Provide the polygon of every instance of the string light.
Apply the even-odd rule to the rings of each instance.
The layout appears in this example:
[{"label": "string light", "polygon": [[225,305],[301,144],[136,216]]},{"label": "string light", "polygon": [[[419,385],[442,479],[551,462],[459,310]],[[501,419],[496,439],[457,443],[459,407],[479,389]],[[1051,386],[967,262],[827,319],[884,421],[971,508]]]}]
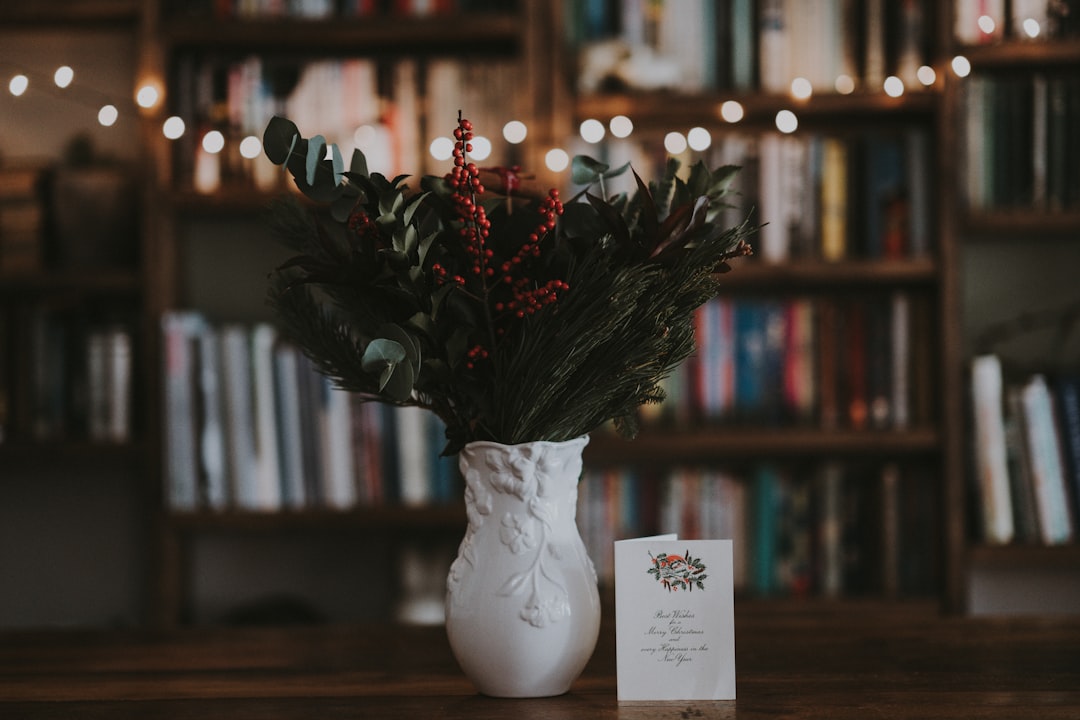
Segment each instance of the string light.
[{"label": "string light", "polygon": [[936,81],[936,71],[931,67],[927,65],[924,65],[917,69],[917,78],[924,86],[931,87]]},{"label": "string light", "polygon": [[951,62],[951,66],[955,74],[959,77],[965,77],[969,75],[971,71],[971,65],[969,60],[965,57],[961,55],[956,55]]},{"label": "string light", "polygon": [[617,138],[627,138],[633,131],[634,126],[630,118],[624,115],[615,115],[609,122],[609,129],[613,136]]},{"label": "string light", "polygon": [[29,79],[26,75],[18,74],[13,76],[9,84],[9,90],[13,96],[19,97],[25,93],[29,86]]},{"label": "string light", "polygon": [[434,159],[438,161],[444,161],[449,160],[452,156],[455,145],[454,140],[444,136],[433,139],[429,146],[429,152]]},{"label": "string light", "polygon": [[844,95],[852,94],[855,89],[855,83],[853,78],[846,74],[841,74],[836,79],[834,85],[837,92]]},{"label": "string light", "polygon": [[599,143],[603,138],[606,131],[604,126],[599,120],[593,119],[586,119],[580,124],[579,131],[582,139],[590,143]]},{"label": "string light", "polygon": [[1022,28],[1025,34],[1030,38],[1034,39],[1041,33],[1041,27],[1039,21],[1033,18],[1027,18],[1022,23]]},{"label": "string light", "polygon": [[795,99],[804,100],[808,99],[812,96],[813,89],[812,85],[808,79],[803,77],[797,77],[791,81],[791,94]]},{"label": "string light", "polygon": [[492,149],[492,143],[485,137],[476,135],[471,142],[472,147],[471,154],[473,159],[480,161],[486,160],[490,156]]},{"label": "string light", "polygon": [[57,68],[53,76],[55,85],[59,88],[67,88],[72,82],[74,78],[74,70],[69,66],[64,65]]},{"label": "string light", "polygon": [[904,85],[902,80],[896,76],[889,76],[884,80],[883,87],[885,93],[891,97],[900,97],[904,92]]},{"label": "string light", "polygon": [[503,128],[503,136],[506,141],[512,144],[519,144],[524,141],[527,136],[527,126],[522,122],[517,120],[513,120],[506,123]]},{"label": "string light", "polygon": [[681,133],[673,131],[666,134],[664,141],[664,146],[668,153],[672,155],[678,155],[686,151],[688,145],[686,137]]},{"label": "string light", "polygon": [[262,149],[262,143],[257,137],[250,135],[242,140],[239,146],[239,151],[242,157],[249,159],[254,159],[260,156]]},{"label": "string light", "polygon": [[224,135],[219,131],[215,130],[211,130],[204,135],[202,142],[202,147],[207,153],[214,154],[221,152],[224,149],[225,141]]},{"label": "string light", "polygon": [[729,123],[736,123],[742,120],[744,116],[744,110],[741,104],[733,100],[729,100],[722,103],[720,111],[722,119]]},{"label": "string light", "polygon": [[548,151],[545,156],[545,164],[547,168],[553,172],[562,172],[569,166],[570,160],[569,156],[563,149],[555,148]]},{"label": "string light", "polygon": [[98,122],[105,127],[110,127],[115,124],[119,116],[119,111],[113,104],[106,104],[98,111]]},{"label": "string light", "polygon": [[784,133],[789,134],[795,131],[798,126],[798,121],[796,116],[792,111],[784,109],[778,112],[775,118],[775,124],[778,130]]},{"label": "string light", "polygon": [[162,128],[163,133],[166,138],[171,140],[175,140],[183,136],[186,129],[183,119],[177,116],[171,116],[164,121]]},{"label": "string light", "polygon": [[712,140],[711,135],[708,130],[702,127],[693,127],[687,134],[687,142],[690,148],[696,151],[700,152],[709,148]]},{"label": "string light", "polygon": [[153,108],[157,103],[159,99],[159,91],[155,86],[147,84],[141,87],[136,94],[136,101],[139,106],[145,109]]}]

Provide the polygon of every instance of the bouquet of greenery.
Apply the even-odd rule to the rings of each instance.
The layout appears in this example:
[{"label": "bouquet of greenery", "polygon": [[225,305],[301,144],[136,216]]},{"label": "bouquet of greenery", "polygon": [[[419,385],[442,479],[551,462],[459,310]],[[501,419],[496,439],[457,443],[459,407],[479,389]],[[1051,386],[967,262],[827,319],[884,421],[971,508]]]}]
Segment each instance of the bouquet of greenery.
[{"label": "bouquet of greenery", "polygon": [[624,171],[581,156],[574,159],[573,180],[586,189],[564,203],[555,189],[541,197],[521,194],[517,169],[494,169],[498,192],[481,184],[485,174],[470,161],[472,126],[459,116],[452,172],[443,177],[425,176],[414,189],[403,175],[392,179],[367,171],[365,157],[356,150],[347,170],[338,150],[319,136],[303,138],[294,122],[275,116],[265,129],[264,150],[270,161],[286,167],[310,203],[296,197],[275,201],[270,212],[275,234],[297,254],[271,273],[269,299],[285,330],[335,384],[368,400],[428,408],[447,424],[448,454],[477,439],[510,444],[539,440],[564,441],[586,434],[611,420],[625,438],[636,435],[638,406],[663,401],[662,380],[694,351],[694,311],[715,294],[727,260],[751,252],[745,238],[754,230],[747,223],[725,228],[718,222],[737,167],[727,166],[711,171],[698,162],[684,179],[676,176],[679,164],[669,160],[662,179],[646,184],[635,172],[636,192],[604,198],[603,181]]}]

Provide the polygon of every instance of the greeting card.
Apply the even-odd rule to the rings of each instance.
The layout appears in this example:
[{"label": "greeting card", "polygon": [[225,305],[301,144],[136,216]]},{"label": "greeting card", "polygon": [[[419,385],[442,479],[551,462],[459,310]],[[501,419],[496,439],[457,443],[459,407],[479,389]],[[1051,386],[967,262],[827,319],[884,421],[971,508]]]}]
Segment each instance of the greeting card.
[{"label": "greeting card", "polygon": [[735,699],[735,675],[732,540],[677,540],[673,535],[615,541],[616,645],[618,695],[619,701]]}]

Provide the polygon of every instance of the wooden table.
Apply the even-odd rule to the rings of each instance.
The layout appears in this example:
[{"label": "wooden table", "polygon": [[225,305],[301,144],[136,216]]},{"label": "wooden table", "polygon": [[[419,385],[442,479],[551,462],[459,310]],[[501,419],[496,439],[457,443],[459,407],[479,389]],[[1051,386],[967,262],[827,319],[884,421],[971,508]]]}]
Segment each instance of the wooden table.
[{"label": "wooden table", "polygon": [[940,617],[931,605],[758,603],[736,605],[738,701],[619,705],[616,699],[613,628],[605,626],[596,654],[569,694],[556,698],[521,700],[494,699],[477,695],[453,662],[442,628],[363,627],[199,628],[156,633],[131,631],[0,633],[0,719],[13,720],[40,718],[183,718],[245,720],[361,718],[427,720],[442,718],[536,720],[564,719],[825,718],[832,720],[886,718],[1037,718],[1045,720],[1080,718],[1080,619],[965,619]]}]

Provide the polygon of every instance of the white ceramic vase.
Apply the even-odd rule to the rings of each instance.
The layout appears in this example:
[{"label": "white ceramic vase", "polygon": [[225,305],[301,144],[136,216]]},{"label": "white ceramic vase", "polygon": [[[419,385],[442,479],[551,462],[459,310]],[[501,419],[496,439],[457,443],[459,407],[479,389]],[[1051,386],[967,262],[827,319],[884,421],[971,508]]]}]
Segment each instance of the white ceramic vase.
[{"label": "white ceramic vase", "polygon": [[501,697],[539,697],[565,694],[592,655],[599,631],[600,609],[596,575],[576,525],[577,485],[582,469],[582,452],[589,440],[587,436],[564,442],[534,442],[509,446],[491,442],[471,442],[461,451],[459,461],[464,479],[468,527],[447,580],[446,625],[450,646],[462,669],[482,694]]}]

